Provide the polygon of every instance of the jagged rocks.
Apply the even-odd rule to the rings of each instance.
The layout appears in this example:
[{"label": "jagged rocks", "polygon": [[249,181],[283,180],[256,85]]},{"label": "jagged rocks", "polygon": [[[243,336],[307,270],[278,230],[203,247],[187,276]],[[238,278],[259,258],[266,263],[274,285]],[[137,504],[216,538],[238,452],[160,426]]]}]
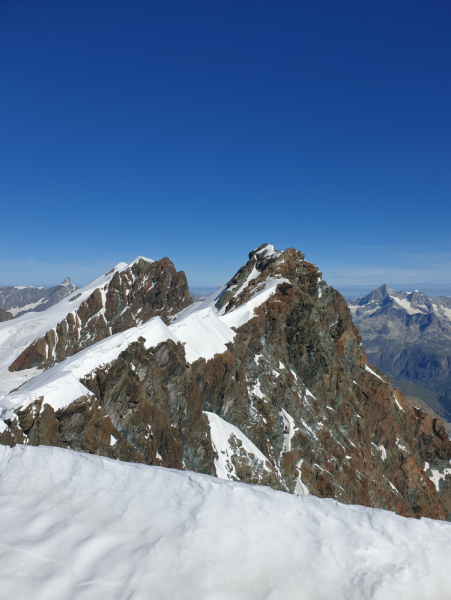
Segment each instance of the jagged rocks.
[{"label": "jagged rocks", "polygon": [[116,271],[110,282],[103,287],[95,289],[92,293],[75,311],[70,313],[56,327],[34,342],[21,353],[9,367],[9,371],[18,371],[35,367],[44,369],[111,335],[141,324],[158,314],[166,324],[171,321],[172,316],[192,303],[184,271],[177,272],[172,262],[167,257],[155,262],[142,259],[137,261],[129,268],[120,272]]},{"label": "jagged rocks", "polygon": [[203,414],[200,394],[192,379],[188,375],[183,345],[169,341],[147,351],[142,343],[134,343],[105,369],[98,369],[82,382],[92,393],[73,402],[63,410],[55,411],[48,405],[44,404],[44,411],[40,413],[43,399],[21,411],[16,411],[17,421],[9,422],[9,429],[0,436],[0,442],[10,445],[15,442],[23,443],[24,439],[31,445],[54,445],[130,461],[181,469],[185,468],[214,475],[214,455],[210,437],[207,417]]}]

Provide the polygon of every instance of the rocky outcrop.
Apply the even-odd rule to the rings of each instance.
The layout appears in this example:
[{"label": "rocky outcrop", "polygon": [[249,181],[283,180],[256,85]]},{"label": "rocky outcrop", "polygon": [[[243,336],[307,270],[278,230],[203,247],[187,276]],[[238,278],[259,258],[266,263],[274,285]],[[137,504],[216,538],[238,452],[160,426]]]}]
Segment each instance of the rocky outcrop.
[{"label": "rocky outcrop", "polygon": [[141,324],[158,315],[166,323],[170,322],[172,316],[192,303],[184,271],[177,272],[172,262],[167,257],[155,262],[143,259],[139,260],[123,272],[116,271],[110,282],[103,287],[95,289],[85,301],[54,328],[25,349],[9,367],[9,371],[18,371],[35,367],[44,369],[111,335]]},{"label": "rocky outcrop", "polygon": [[1,308],[0,309],[0,322],[1,322],[13,319],[14,318],[12,314]]},{"label": "rocky outcrop", "polygon": [[77,288],[68,277],[62,283],[52,288],[46,289],[42,287],[26,286],[22,286],[0,287],[0,310],[2,309],[10,312],[13,316],[18,317],[30,311],[41,312],[45,310],[59,302],[75,291]]},{"label": "rocky outcrop", "polygon": [[44,398],[20,411],[16,411],[17,419],[7,422],[8,429],[0,435],[0,443],[11,445],[19,443],[54,445],[124,460],[181,469],[185,468],[209,474],[215,474],[213,455],[207,417],[203,414],[199,391],[187,375],[187,368],[183,346],[170,340],[147,352],[142,343],[134,343],[105,369],[99,369],[83,382],[93,392],[80,398],[62,410],[55,411],[46,403]]},{"label": "rocky outcrop", "polygon": [[[42,399],[10,419],[0,438],[0,443],[46,443],[133,461],[216,474],[249,483],[258,483],[298,494],[312,494],[351,503],[388,509],[406,516],[449,519],[451,514],[451,443],[440,421],[411,406],[402,393],[393,389],[386,375],[368,363],[360,337],[343,297],[323,281],[319,269],[293,248],[280,253],[265,244],[250,254],[248,263],[238,271],[216,303],[217,312],[227,318],[265,294],[250,319],[237,326],[235,338],[226,351],[209,360],[200,359],[188,365],[183,345],[169,340],[147,350],[143,338],[129,346],[116,360],[83,378],[87,396],[56,412]],[[208,415],[220,418],[229,426],[219,443]],[[95,317],[96,297],[84,309]]]},{"label": "rocky outcrop", "polygon": [[[449,436],[451,433],[451,424],[441,417],[425,402],[421,399],[417,397],[411,396],[405,394],[405,397],[409,404],[415,408],[419,409],[427,415],[432,420],[437,419],[441,422]],[[392,383],[393,386],[393,380]]]}]

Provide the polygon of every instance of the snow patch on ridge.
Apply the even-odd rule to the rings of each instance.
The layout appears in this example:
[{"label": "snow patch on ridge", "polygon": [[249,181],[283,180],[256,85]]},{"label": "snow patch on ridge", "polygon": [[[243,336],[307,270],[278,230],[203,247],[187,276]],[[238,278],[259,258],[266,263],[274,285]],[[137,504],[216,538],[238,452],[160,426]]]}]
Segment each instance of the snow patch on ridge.
[{"label": "snow patch on ridge", "polygon": [[[238,297],[241,292],[247,287],[252,280],[258,277],[261,273],[254,265],[253,269],[246,279],[242,284],[234,293],[232,297]],[[226,307],[224,306],[221,310],[219,314],[223,314],[224,310],[225,312]],[[233,286],[228,290],[232,291],[234,286]]]},{"label": "snow patch on ridge", "polygon": [[216,475],[219,479],[238,480],[233,459],[236,455],[236,450],[232,447],[231,442],[234,438],[238,442],[238,446],[242,448],[246,454],[260,462],[262,468],[266,471],[270,471],[266,465],[267,459],[263,453],[236,427],[226,421],[217,415],[207,411],[203,411],[209,421],[212,444],[214,449],[218,456],[215,460]]},{"label": "snow patch on ridge", "polygon": [[124,263],[121,264],[125,265],[120,269],[120,272],[127,270],[135,264],[142,260],[142,261],[150,263],[156,262],[153,260],[142,256],[138,256],[128,264]]},{"label": "snow patch on ridge", "polygon": [[291,450],[291,441],[297,429],[293,417],[282,408],[280,414],[282,417],[284,425],[284,435],[283,448],[282,452],[286,452]]},{"label": "snow patch on ridge", "polygon": [[399,410],[403,411],[401,412],[405,412],[404,410],[396,398],[395,396],[394,400],[395,398],[395,402]]},{"label": "snow patch on ridge", "polygon": [[271,278],[266,281],[265,289],[255,293],[253,297],[248,302],[221,316],[220,319],[228,326],[237,328],[247,323],[251,319],[255,317],[255,309],[268,300],[271,296],[275,294],[278,285],[282,283],[290,283],[288,279],[282,278]]},{"label": "snow patch on ridge", "polygon": [[295,487],[294,494],[298,496],[307,496],[309,495],[309,491],[307,486],[302,482],[301,477],[301,471],[302,463],[304,462],[303,459],[299,459],[301,460],[297,463],[298,474]]},{"label": "snow patch on ridge", "polygon": [[179,319],[169,326],[170,331],[175,335],[178,340],[186,343],[185,349],[187,362],[191,363],[201,357],[207,360],[214,357],[215,354],[224,352],[226,349],[226,343],[233,341],[235,334],[215,313],[211,306],[189,314],[183,319]]},{"label": "snow patch on ridge", "polygon": [[382,445],[378,446],[379,451],[380,449],[381,454],[381,458],[384,462],[385,461],[387,457],[387,453],[385,447]]},{"label": "snow patch on ridge", "polygon": [[451,468],[445,468],[442,474],[439,470],[437,470],[431,469],[432,474],[433,475],[429,476],[430,479],[434,484],[437,492],[441,491],[440,490],[440,480],[444,480],[447,475],[451,474]]},{"label": "snow patch on ridge", "polygon": [[376,373],[367,365],[365,365],[365,370],[369,372],[371,374],[376,377],[380,380],[385,383],[388,383],[384,380]]}]

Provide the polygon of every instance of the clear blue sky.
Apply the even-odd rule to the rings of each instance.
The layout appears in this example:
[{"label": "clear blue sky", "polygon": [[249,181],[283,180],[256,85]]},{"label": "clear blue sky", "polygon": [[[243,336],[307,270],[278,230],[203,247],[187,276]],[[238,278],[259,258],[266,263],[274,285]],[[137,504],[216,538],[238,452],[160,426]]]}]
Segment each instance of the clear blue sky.
[{"label": "clear blue sky", "polygon": [[248,252],[266,240],[281,249],[294,245],[321,268],[327,281],[338,287],[417,282],[451,284],[451,34],[451,2],[434,0],[320,1],[151,0],[1,0],[0,5],[0,222],[0,284],[55,284],[68,275],[80,286],[119,261],[128,261],[139,254],[156,259],[168,255],[179,269],[185,269],[192,288],[213,287],[228,279],[245,260]]}]

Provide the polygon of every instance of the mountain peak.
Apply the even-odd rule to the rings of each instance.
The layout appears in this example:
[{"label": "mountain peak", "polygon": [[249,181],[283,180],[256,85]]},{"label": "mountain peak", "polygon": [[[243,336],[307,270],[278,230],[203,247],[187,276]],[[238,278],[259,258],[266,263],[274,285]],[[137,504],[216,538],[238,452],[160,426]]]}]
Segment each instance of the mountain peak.
[{"label": "mountain peak", "polygon": [[266,243],[265,243],[260,246],[249,253],[249,260],[253,258],[255,256],[260,255],[267,258],[274,256],[272,255],[277,255],[281,253],[280,251],[277,251],[273,245]]},{"label": "mountain peak", "polygon": [[[442,426],[412,408],[401,394],[393,391],[386,375],[369,365],[361,337],[340,294],[324,282],[318,268],[292,247],[278,253],[270,243],[261,245],[228,283],[204,301],[193,304],[184,272],[177,272],[168,257],[153,263],[141,261],[123,272],[113,273],[80,291],[78,304],[62,303],[67,317],[56,316],[38,331],[18,340],[12,326],[14,346],[3,349],[6,392],[13,389],[13,381],[28,378],[19,391],[8,393],[3,403],[0,443],[39,443],[86,451],[120,460],[190,470],[303,495],[307,493],[344,502],[394,510],[408,516],[446,518],[451,514],[449,464],[451,445]],[[392,313],[405,319],[405,313],[395,306],[408,304],[401,294],[384,285],[373,293],[381,300],[355,311],[380,313],[382,324]],[[445,493],[441,497],[439,486],[430,484],[427,477],[439,479]],[[33,367],[42,372],[31,379]]]},{"label": "mountain peak", "polygon": [[141,261],[149,263],[153,263],[156,262],[152,259],[147,258],[143,256],[138,256],[128,264],[127,265],[126,267],[127,269],[131,267],[135,264]]},{"label": "mountain peak", "polygon": [[387,284],[384,284],[372,291],[364,297],[353,302],[361,306],[368,304],[380,302],[390,296],[393,291]]}]

